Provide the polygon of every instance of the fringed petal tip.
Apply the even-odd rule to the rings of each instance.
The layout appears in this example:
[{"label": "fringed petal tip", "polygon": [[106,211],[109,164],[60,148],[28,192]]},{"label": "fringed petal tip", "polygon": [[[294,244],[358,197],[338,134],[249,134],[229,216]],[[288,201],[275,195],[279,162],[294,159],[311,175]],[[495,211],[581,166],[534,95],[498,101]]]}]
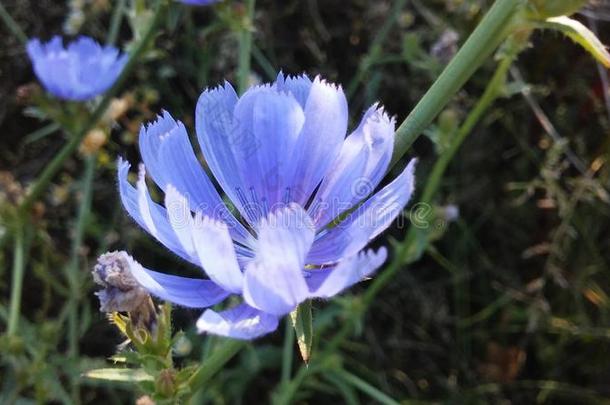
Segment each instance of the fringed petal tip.
[{"label": "fringed petal tip", "polygon": [[387,249],[383,247],[376,252],[371,249],[366,251],[362,251],[351,257],[342,260],[333,268],[326,270],[313,271],[309,272],[309,276],[306,280],[310,291],[311,297],[324,298],[330,298],[373,274],[387,259]]},{"label": "fringed petal tip", "polygon": [[218,312],[209,309],[204,312],[198,320],[196,324],[199,333],[208,333],[225,337],[243,340],[251,340],[263,336],[276,330],[279,322],[278,317],[258,310],[245,304],[241,304],[233,308]]},{"label": "fringed petal tip", "polygon": [[341,95],[344,97],[344,93],[343,88],[340,84],[330,82],[325,79],[320,76],[322,75],[316,75],[313,81],[313,85],[320,85]]}]

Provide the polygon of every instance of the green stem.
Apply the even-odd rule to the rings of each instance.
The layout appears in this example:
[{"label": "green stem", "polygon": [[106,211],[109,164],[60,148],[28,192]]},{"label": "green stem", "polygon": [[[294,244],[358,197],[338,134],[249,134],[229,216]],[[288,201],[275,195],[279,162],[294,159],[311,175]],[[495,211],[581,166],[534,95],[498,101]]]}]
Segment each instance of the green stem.
[{"label": "green stem", "polygon": [[292,399],[297,392],[301,384],[305,381],[307,377],[320,372],[323,368],[312,363],[308,366],[302,365],[299,370],[292,379],[286,384],[280,385],[278,390],[272,396],[272,405],[287,405],[293,403]]},{"label": "green stem", "polygon": [[106,43],[113,46],[117,39],[126,4],[126,0],[118,0],[113,12],[111,19],[110,26],[107,36]]},{"label": "green stem", "polygon": [[432,121],[456,93],[506,37],[510,31],[508,27],[523,1],[517,0],[497,0],[472,33],[455,56],[396,131],[394,153],[390,167],[394,165],[406,152],[412,144],[422,132]]},{"label": "green stem", "polygon": [[349,84],[346,91],[348,98],[352,97],[361,82],[370,69],[380,57],[383,45],[392,27],[398,19],[406,3],[406,0],[395,0],[388,17],[377,33],[372,42],[366,55],[362,59],[357,71],[356,75]]},{"label": "green stem", "polygon": [[87,157],[85,165],[85,172],[82,181],[82,195],[76,221],[74,234],[71,249],[70,261],[67,270],[67,279],[70,293],[69,300],[68,334],[69,350],[69,357],[76,358],[78,354],[79,327],[78,316],[79,303],[81,295],[81,282],[79,260],[79,253],[82,243],[86,219],[89,214],[92,197],[92,187],[95,170],[96,156],[92,155]]},{"label": "green stem", "polygon": [[12,275],[12,283],[8,325],[7,332],[9,336],[16,335],[18,328],[19,318],[21,302],[25,263],[24,262],[25,251],[24,236],[23,221],[18,221],[15,228],[14,238],[15,238]]},{"label": "green stem", "polygon": [[155,35],[156,29],[161,20],[162,12],[165,8],[165,0],[157,0],[155,4],[155,9],[153,18],[149,27],[142,39],[136,46],[131,54],[127,63],[116,82],[105,94],[102,100],[92,114],[87,122],[68,142],[45,168],[34,184],[20,207],[20,215],[25,216],[33,204],[46,190],[49,183],[62,166],[66,159],[72,155],[88,132],[95,126],[106,110],[111,100],[118,92],[143,54]]},{"label": "green stem", "polygon": [[289,317],[285,317],[285,329],[284,342],[282,356],[281,384],[287,384],[290,380],[292,368],[293,360],[294,345],[295,335],[294,329],[291,321]]},{"label": "green stem", "polygon": [[247,16],[247,21],[244,22],[245,25],[240,32],[239,41],[238,74],[238,90],[241,95],[248,87],[251,64],[252,36],[252,27],[254,19],[255,4],[255,0],[246,0]]},{"label": "green stem", "polygon": [[333,370],[334,374],[347,383],[353,386],[361,391],[375,401],[375,403],[383,404],[388,405],[399,405],[399,402],[398,402],[367,382],[343,369],[337,369]]},{"label": "green stem", "polygon": [[28,38],[27,36],[18,24],[10,15],[0,1],[0,18],[6,26],[11,33],[25,46],[28,42]]},{"label": "green stem", "polygon": [[214,375],[243,348],[246,346],[246,342],[241,340],[226,339],[221,342],[220,347],[216,348],[211,356],[204,361],[188,380],[187,384],[193,394],[196,392],[208,382],[209,382]]}]

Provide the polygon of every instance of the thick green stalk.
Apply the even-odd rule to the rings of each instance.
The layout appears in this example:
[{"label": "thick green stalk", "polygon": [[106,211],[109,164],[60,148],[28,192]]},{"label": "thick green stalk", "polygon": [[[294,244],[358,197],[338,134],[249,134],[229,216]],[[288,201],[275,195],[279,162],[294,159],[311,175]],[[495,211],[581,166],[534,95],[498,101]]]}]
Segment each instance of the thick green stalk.
[{"label": "thick green stalk", "polygon": [[442,110],[454,95],[485,61],[510,32],[509,28],[511,21],[522,4],[522,0],[497,0],[455,56],[396,131],[394,154],[390,166],[391,167],[403,156],[412,144],[422,132]]},{"label": "thick green stalk", "polygon": [[255,0],[246,0],[247,15],[247,19],[245,22],[246,26],[242,27],[239,38],[239,51],[237,79],[238,79],[238,90],[241,95],[248,87],[251,65],[252,37],[252,27],[254,19],[255,4]]},{"label": "thick green stalk", "polygon": [[8,335],[15,335],[17,331],[18,327],[21,302],[25,263],[24,260],[25,253],[24,234],[23,221],[19,221],[16,225],[14,235],[14,250],[12,274],[12,282],[10,303],[9,316],[7,331]]},{"label": "thick green stalk", "polygon": [[46,191],[47,187],[52,179],[62,166],[66,159],[72,155],[88,132],[95,126],[106,110],[111,100],[118,92],[127,79],[140,58],[143,54],[155,35],[156,29],[160,22],[165,6],[165,0],[157,0],[155,4],[154,14],[151,23],[142,39],[135,47],[129,58],[127,63],[119,77],[112,87],[106,92],[102,100],[99,104],[83,127],[76,133],[71,135],[71,139],[64,146],[50,163],[45,168],[34,184],[20,207],[20,216],[26,215],[34,202]]},{"label": "thick green stalk", "polygon": [[27,36],[18,24],[10,15],[0,1],[0,18],[9,30],[23,45],[27,44],[28,40]]},{"label": "thick green stalk", "polygon": [[191,393],[195,393],[208,382],[209,382],[214,375],[243,348],[246,346],[246,342],[241,340],[228,339],[224,339],[219,347],[214,349],[213,354],[203,362],[189,379],[187,383]]}]

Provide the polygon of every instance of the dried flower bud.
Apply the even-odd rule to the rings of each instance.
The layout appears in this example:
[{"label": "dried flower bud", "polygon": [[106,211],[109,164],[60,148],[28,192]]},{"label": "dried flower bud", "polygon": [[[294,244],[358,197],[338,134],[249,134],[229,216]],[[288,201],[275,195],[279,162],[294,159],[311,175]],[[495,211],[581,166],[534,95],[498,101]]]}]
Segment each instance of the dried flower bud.
[{"label": "dried flower bud", "polygon": [[38,97],[42,94],[42,90],[37,83],[28,83],[17,88],[15,94],[16,103],[19,105],[29,105],[34,99]]},{"label": "dried flower bud", "polygon": [[99,128],[95,128],[89,131],[81,143],[79,147],[79,151],[82,155],[87,156],[93,155],[98,152],[101,147],[105,144],[107,140],[107,136],[106,132]]},{"label": "dried flower bud", "polygon": [[136,405],[154,405],[156,404],[149,395],[144,395],[136,400]]},{"label": "dried flower bud", "polygon": [[152,301],[147,291],[141,287],[131,273],[131,266],[136,264],[130,256],[125,251],[113,251],[101,255],[93,269],[92,274],[95,282],[105,288],[95,293],[100,301],[100,311],[105,312],[128,312],[134,323],[151,331],[154,327],[156,322],[156,315]]},{"label": "dried flower bud", "polygon": [[109,125],[116,121],[126,113],[133,104],[134,100],[132,95],[128,94],[120,98],[115,98],[111,100],[110,104],[104,114],[101,120]]},{"label": "dried flower bud", "polygon": [[458,49],[457,43],[459,39],[458,33],[450,29],[446,29],[443,33],[439,39],[432,45],[430,52],[432,56],[438,59],[441,63],[446,64],[451,60],[456,53]]},{"label": "dried flower bud", "polygon": [[0,201],[6,200],[11,204],[16,205],[20,203],[23,198],[24,194],[24,190],[20,183],[17,182],[11,172],[5,171],[0,171]]}]

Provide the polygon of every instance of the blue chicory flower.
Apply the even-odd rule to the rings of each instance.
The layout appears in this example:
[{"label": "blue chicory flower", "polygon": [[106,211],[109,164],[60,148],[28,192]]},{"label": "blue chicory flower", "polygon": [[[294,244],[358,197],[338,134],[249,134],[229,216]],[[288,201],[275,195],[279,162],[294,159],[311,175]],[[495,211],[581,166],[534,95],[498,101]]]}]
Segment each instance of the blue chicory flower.
[{"label": "blue chicory flower", "polygon": [[[186,307],[201,308],[215,305],[231,295],[242,296],[243,304],[221,312],[207,309],[197,321],[198,331],[242,339],[251,339],[275,330],[280,317],[292,311],[299,303],[311,298],[330,298],[373,273],[386,259],[387,249],[363,251],[367,243],[387,228],[406,205],[413,191],[415,159],[411,161],[401,174],[378,192],[371,194],[381,181],[391,159],[394,141],[395,122],[376,104],[366,111],[359,126],[347,137],[348,107],[343,90],[316,77],[312,82],[307,76],[287,77],[280,73],[275,83],[252,87],[240,98],[229,83],[202,92],[196,107],[196,130],[203,155],[214,177],[235,207],[241,219],[237,219],[227,207],[195,155],[184,125],[165,111],[157,120],[140,130],[139,143],[142,159],[136,188],[127,181],[130,164],[120,159],[118,174],[122,203],[131,216],[163,245],[184,259],[202,268],[210,279],[192,279],[151,271],[132,261],[132,275],[153,295]],[[151,199],[145,181],[145,169],[165,194],[164,207]],[[339,224],[331,224],[340,214],[343,218]]]},{"label": "blue chicory flower", "polygon": [[79,101],[88,100],[102,93],[112,86],[120,74],[127,61],[127,54],[122,54],[115,48],[111,46],[102,46],[89,37],[80,37],[65,48],[60,37],[55,35],[48,43],[43,43],[38,39],[31,39],[27,45],[27,52],[33,64],[35,74],[42,83],[48,92],[61,99]]}]

